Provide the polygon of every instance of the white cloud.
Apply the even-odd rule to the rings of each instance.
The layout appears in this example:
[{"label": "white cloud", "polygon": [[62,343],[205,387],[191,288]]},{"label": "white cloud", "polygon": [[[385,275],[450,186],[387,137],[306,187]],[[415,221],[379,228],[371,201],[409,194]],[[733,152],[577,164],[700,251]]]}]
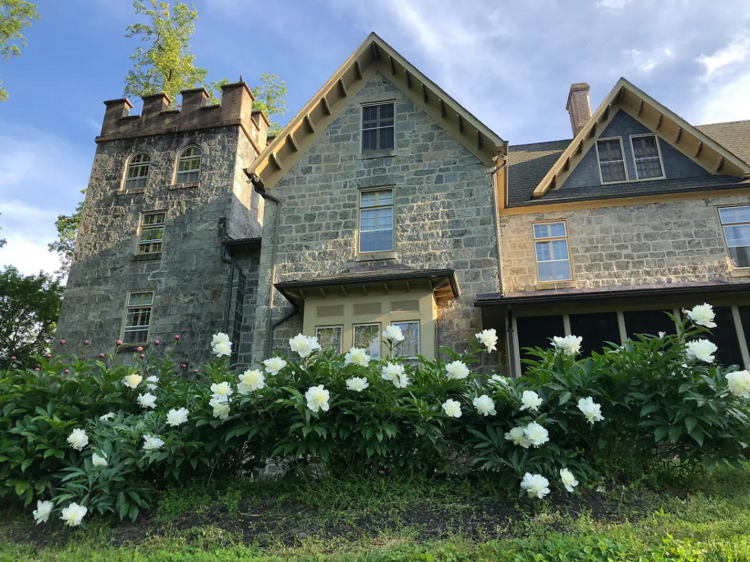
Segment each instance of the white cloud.
[{"label": "white cloud", "polygon": [[52,273],[58,269],[60,265],[58,255],[48,251],[47,245],[57,238],[56,230],[54,224],[57,216],[54,212],[29,205],[16,199],[0,202],[0,225],[2,229],[0,237],[6,239],[7,243],[0,251],[0,266],[12,265],[25,274],[35,274],[42,270],[48,273]]},{"label": "white cloud", "polygon": [[750,71],[719,86],[710,89],[703,104],[699,123],[712,123],[750,119],[750,105],[748,101],[750,97]]},{"label": "white cloud", "polygon": [[709,55],[703,53],[695,60],[702,65],[704,72],[700,79],[701,85],[698,89],[703,95],[700,106],[700,123],[706,123],[750,119],[750,71],[750,30],[736,35],[724,46]]},{"label": "white cloud", "polygon": [[596,5],[599,8],[606,10],[615,12],[619,12],[632,3],[632,0],[597,0]]},{"label": "white cloud", "polygon": [[646,75],[658,67],[675,59],[675,53],[670,47],[659,47],[651,50],[631,49],[622,50],[622,53],[626,59],[630,59],[632,67],[638,72]]},{"label": "white cloud", "polygon": [[745,63],[750,59],[750,35],[737,35],[724,47],[718,50],[711,55],[701,54],[697,59],[705,68],[704,80],[710,80],[718,72],[722,70],[731,70],[732,66]]},{"label": "white cloud", "polygon": [[4,236],[7,240],[7,244],[0,250],[0,266],[13,265],[24,275],[34,275],[42,271],[52,274],[60,268],[60,261],[57,255],[48,251],[47,244],[54,239],[39,237],[26,237],[17,233]]}]

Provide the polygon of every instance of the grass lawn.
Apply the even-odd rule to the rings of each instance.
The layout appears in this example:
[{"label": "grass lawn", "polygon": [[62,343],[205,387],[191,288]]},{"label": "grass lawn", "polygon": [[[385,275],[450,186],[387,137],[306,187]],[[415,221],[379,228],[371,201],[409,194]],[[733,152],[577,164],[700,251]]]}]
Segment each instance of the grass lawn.
[{"label": "grass lawn", "polygon": [[224,487],[187,487],[162,495],[154,512],[132,523],[106,522],[100,517],[90,517],[87,526],[69,530],[57,522],[34,526],[30,508],[23,514],[6,510],[0,513],[0,561],[100,562],[265,561],[372,562],[399,561],[652,561],[750,561],[750,474],[722,470],[693,479],[688,486],[660,491],[614,487],[599,491],[585,489],[571,496],[553,495],[543,501],[513,498],[493,485],[491,480],[396,480],[377,479],[336,481],[327,479],[300,486],[284,480],[255,482],[238,480]]}]

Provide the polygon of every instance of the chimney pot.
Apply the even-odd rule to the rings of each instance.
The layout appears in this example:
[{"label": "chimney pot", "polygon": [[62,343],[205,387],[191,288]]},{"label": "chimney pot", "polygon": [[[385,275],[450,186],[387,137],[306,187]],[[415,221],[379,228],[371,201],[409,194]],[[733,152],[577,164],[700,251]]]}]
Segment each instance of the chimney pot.
[{"label": "chimney pot", "polygon": [[591,110],[589,98],[589,94],[590,86],[586,83],[575,83],[571,85],[566,106],[570,119],[573,135],[575,137],[591,118]]}]

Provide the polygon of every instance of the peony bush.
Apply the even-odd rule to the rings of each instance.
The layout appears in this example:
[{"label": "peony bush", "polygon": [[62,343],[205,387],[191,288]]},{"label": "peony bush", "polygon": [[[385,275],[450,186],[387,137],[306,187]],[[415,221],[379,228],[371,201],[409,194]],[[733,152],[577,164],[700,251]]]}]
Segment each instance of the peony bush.
[{"label": "peony bush", "polygon": [[382,334],[390,352],[380,361],[356,347],[341,355],[321,351],[317,339],[299,334],[289,341],[294,357],[272,357],[240,373],[230,365],[231,343],[225,334],[216,334],[210,343],[215,359],[190,373],[173,361],[174,346],[155,355],[141,354],[134,365],[118,364],[116,354],[87,358],[85,346],[79,355],[52,354],[38,358],[38,368],[0,371],[0,496],[36,507],[32,515],[39,525],[55,518],[75,527],[96,513],[134,519],[151,506],[155,492],[186,479],[216,479],[255,475],[271,462],[294,474],[383,474],[488,471],[500,486],[539,500],[552,492],[575,493],[578,485],[595,485],[604,478],[632,479],[655,470],[705,470],[724,463],[742,469],[750,436],[750,372],[714,364],[715,346],[703,336],[715,324],[711,305],[703,304],[687,312],[677,335],[643,335],[588,358],[579,358],[581,337],[554,338],[549,349],[535,349],[524,376],[515,380],[474,371],[480,354],[496,350],[497,336],[492,329],[477,334],[473,350],[461,355],[444,348],[438,360],[408,360],[397,353],[404,335],[393,325]]}]

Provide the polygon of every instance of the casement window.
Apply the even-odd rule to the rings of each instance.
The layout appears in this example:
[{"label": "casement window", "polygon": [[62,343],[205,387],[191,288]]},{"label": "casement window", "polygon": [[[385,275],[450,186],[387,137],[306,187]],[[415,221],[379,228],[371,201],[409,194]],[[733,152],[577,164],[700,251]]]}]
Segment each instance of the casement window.
[{"label": "casement window", "polygon": [[153,212],[151,213],[144,213],[141,217],[141,223],[139,239],[137,251],[137,255],[148,255],[161,253],[162,249],[166,212]]},{"label": "casement window", "polygon": [[597,151],[601,180],[602,183],[613,183],[626,181],[628,180],[624,158],[624,152],[622,143],[622,139],[619,137],[611,139],[600,139],[597,143]]},{"label": "casement window", "polygon": [[190,146],[183,149],[180,153],[178,159],[176,176],[175,181],[176,184],[191,183],[199,182],[200,176],[203,151],[198,146]]},{"label": "casement window", "polygon": [[750,268],[750,206],[738,206],[719,209],[720,218],[724,233],[727,246],[734,268]]},{"label": "casement window", "polygon": [[381,323],[370,323],[368,324],[355,324],[353,327],[353,347],[365,349],[368,355],[373,359],[377,359],[380,357],[381,337]]},{"label": "casement window", "polygon": [[126,309],[126,315],[123,330],[122,340],[124,344],[142,344],[147,343],[152,313],[154,295],[154,291],[132,291],[128,293]]},{"label": "casement window", "polygon": [[651,133],[644,135],[635,135],[630,137],[637,179],[639,180],[648,179],[659,179],[665,177],[662,162],[660,149],[657,137]]},{"label": "casement window", "polygon": [[360,193],[359,228],[359,253],[393,251],[394,247],[393,217],[394,213],[392,188],[374,191],[365,191]]},{"label": "casement window", "polygon": [[135,155],[130,159],[127,167],[126,178],[124,186],[124,190],[138,189],[142,189],[146,187],[151,161],[151,157],[146,153],[140,153]]},{"label": "casement window", "polygon": [[419,327],[419,321],[403,321],[399,322],[392,322],[392,325],[396,326],[401,329],[405,339],[395,348],[395,353],[405,356],[416,357],[420,352],[420,348],[419,344],[420,340]]},{"label": "casement window", "polygon": [[555,222],[534,224],[533,227],[538,276],[540,282],[572,280],[572,274],[569,254],[566,222]]},{"label": "casement window", "polygon": [[341,353],[342,341],[342,326],[323,326],[321,327],[316,327],[316,336],[323,351],[332,350],[337,354]]},{"label": "casement window", "polygon": [[386,150],[393,150],[395,146],[395,104],[391,102],[377,105],[367,105],[362,107],[362,153],[385,151]]}]

